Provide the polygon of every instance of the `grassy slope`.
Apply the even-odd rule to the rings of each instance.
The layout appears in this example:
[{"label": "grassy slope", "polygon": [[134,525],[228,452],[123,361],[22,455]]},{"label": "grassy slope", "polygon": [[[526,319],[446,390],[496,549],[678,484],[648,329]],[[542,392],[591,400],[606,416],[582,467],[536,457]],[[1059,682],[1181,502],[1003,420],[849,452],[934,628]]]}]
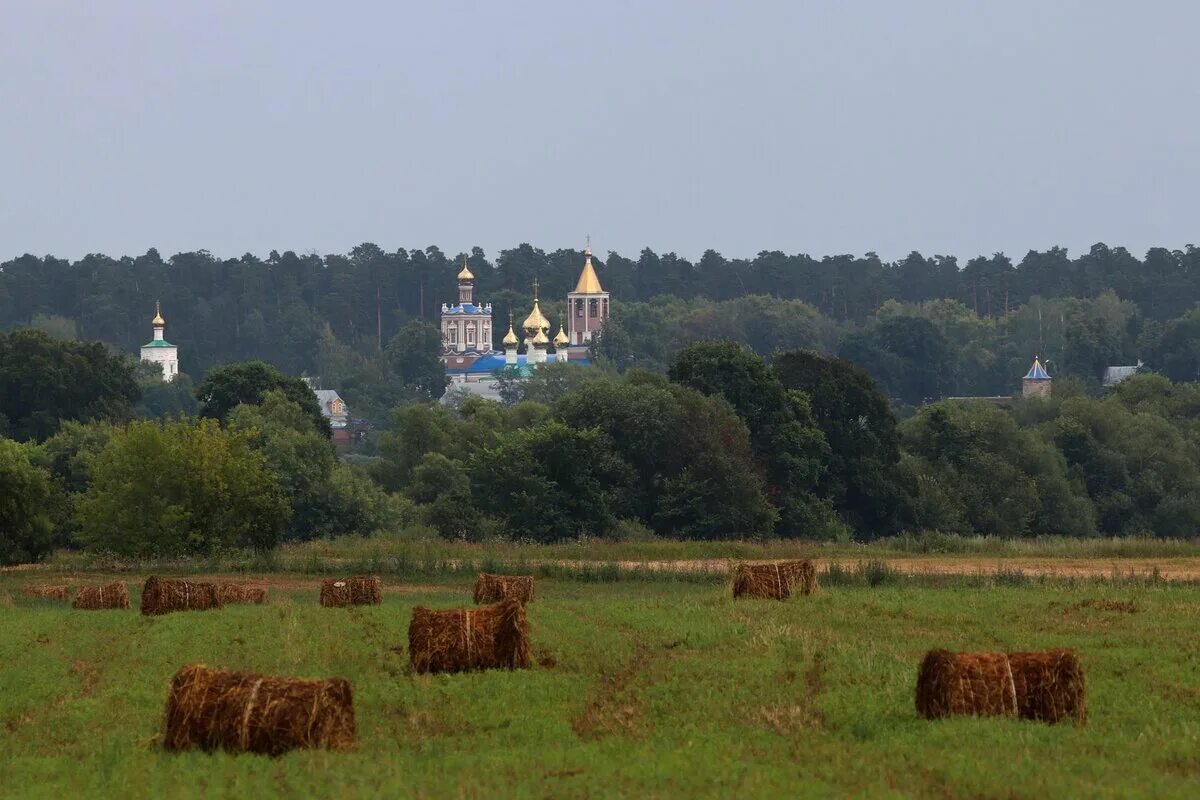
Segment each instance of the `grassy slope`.
[{"label": "grassy slope", "polygon": [[[553,655],[557,665],[525,671],[414,678],[406,673],[407,658],[388,649],[405,642],[409,610],[417,602],[448,608],[470,598],[462,579],[409,594],[387,594],[383,606],[345,611],[317,608],[315,590],[272,591],[270,605],[146,618],[131,612],[73,612],[59,604],[16,599],[16,586],[31,576],[0,577],[0,793],[34,797],[367,796],[709,796],[737,791],[753,796],[903,795],[914,796],[1192,796],[1200,773],[1200,644],[1195,636],[1200,590],[1190,586],[960,589],[907,587],[833,588],[810,600],[732,602],[714,585],[663,580],[601,584],[543,581],[530,611],[536,656]],[[296,752],[279,759],[164,753],[157,745],[167,685],[177,667],[192,662],[288,675],[349,677],[354,686],[360,745],[355,753]],[[1083,729],[1006,720],[921,721],[912,710],[915,669],[926,647],[961,649],[1077,647],[1089,673],[1090,721]],[[1136,602],[1139,613],[1105,611],[1078,603],[1105,598]]]}]

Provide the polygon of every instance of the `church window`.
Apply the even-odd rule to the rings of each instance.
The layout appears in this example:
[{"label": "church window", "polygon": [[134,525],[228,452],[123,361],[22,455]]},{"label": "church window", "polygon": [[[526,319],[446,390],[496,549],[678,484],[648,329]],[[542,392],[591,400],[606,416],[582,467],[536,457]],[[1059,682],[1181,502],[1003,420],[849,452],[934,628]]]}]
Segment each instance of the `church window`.
[{"label": "church window", "polygon": [[457,327],[451,327],[447,329],[447,340],[450,345],[457,344]]},{"label": "church window", "polygon": [[582,318],[584,315],[584,303],[583,299],[575,299],[575,316]]},{"label": "church window", "polygon": [[598,301],[594,299],[590,299],[588,302],[589,310],[589,317],[594,318],[598,315]]},{"label": "church window", "polygon": [[466,328],[466,344],[471,345],[475,343],[475,327],[472,325]]},{"label": "church window", "polygon": [[607,298],[603,300],[603,315],[602,313],[603,318],[607,318],[609,311],[609,302]]}]

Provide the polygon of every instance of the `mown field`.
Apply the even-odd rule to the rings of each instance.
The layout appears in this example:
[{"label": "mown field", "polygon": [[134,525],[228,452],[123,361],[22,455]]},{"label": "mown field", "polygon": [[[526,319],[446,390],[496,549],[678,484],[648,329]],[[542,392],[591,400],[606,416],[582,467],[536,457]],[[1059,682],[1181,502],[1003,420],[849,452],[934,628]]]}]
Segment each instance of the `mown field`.
[{"label": "mown field", "polygon": [[[0,795],[26,797],[530,797],[705,796],[1194,797],[1200,781],[1200,587],[1190,584],[1080,581],[981,586],[894,582],[829,586],[815,598],[734,602],[715,580],[638,579],[603,582],[543,578],[529,612],[536,665],[528,670],[430,677],[409,675],[405,634],[412,605],[448,607],[469,603],[469,576],[441,576],[410,583],[388,578],[383,606],[341,610],[318,607],[317,578],[273,573],[269,604],[144,618],[136,610],[141,576],[129,576],[135,610],[87,612],[18,596],[22,584],[54,580],[53,574],[0,573]],[[349,678],[354,688],[359,743],[354,753],[294,752],[280,758],[167,753],[159,746],[168,682],[179,666],[191,662],[284,675]],[[999,719],[921,720],[914,711],[913,689],[922,652],[936,645],[956,649],[1033,649],[1066,645],[1080,651],[1088,676],[1089,721],[1083,728]]]}]

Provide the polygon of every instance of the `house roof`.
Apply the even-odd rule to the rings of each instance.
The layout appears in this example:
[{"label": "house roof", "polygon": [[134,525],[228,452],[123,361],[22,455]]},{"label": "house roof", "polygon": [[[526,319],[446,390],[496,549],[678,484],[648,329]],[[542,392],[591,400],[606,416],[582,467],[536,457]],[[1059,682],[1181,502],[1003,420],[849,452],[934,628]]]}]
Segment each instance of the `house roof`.
[{"label": "house roof", "polygon": [[1108,387],[1115,385],[1137,373],[1140,367],[1140,365],[1107,366],[1103,375],[1102,382],[1103,386]]},{"label": "house roof", "polygon": [[[490,374],[498,370],[503,369],[506,365],[505,356],[501,354],[492,354],[481,357],[465,368],[447,368],[447,374],[478,375]],[[521,353],[517,358],[516,367],[525,375],[529,375],[537,365],[528,363],[527,355]],[[591,359],[585,358],[571,358],[568,363],[588,366]],[[555,363],[552,359],[545,363]]]},{"label": "house roof", "polygon": [[176,345],[170,343],[165,340],[158,339],[149,343],[142,345],[142,349],[149,348],[176,348]]},{"label": "house roof", "polygon": [[442,313],[446,315],[466,315],[491,314],[490,310],[484,308],[473,303],[468,303],[464,304],[458,304],[450,306]]}]

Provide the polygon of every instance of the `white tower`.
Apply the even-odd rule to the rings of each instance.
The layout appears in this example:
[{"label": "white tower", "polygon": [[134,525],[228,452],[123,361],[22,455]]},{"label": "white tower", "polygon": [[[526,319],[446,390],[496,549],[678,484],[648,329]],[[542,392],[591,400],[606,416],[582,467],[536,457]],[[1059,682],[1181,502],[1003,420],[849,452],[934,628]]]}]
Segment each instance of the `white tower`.
[{"label": "white tower", "polygon": [[152,322],[154,334],[154,339],[141,347],[140,356],[142,361],[158,364],[162,370],[163,381],[172,381],[179,373],[178,348],[164,339],[165,321],[161,315],[159,304],[156,300],[156,314]]}]

